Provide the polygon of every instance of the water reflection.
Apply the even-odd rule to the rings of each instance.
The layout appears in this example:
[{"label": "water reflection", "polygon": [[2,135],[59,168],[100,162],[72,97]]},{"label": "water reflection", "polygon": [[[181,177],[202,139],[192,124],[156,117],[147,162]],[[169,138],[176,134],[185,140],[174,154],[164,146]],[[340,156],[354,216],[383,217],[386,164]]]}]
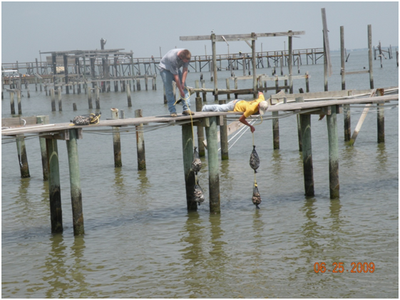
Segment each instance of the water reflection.
[{"label": "water reflection", "polygon": [[375,172],[380,173],[383,171],[387,170],[387,163],[388,155],[386,149],[385,143],[378,143],[377,146],[376,157],[376,161],[375,165],[376,169]]},{"label": "water reflection", "polygon": [[280,151],[278,150],[274,150],[272,153],[272,171],[271,173],[275,175],[277,178],[280,177],[283,170],[282,169],[282,156]]},{"label": "water reflection", "polygon": [[68,282],[68,267],[69,266],[65,265],[67,253],[67,247],[64,243],[63,237],[61,234],[52,235],[50,239],[51,243],[51,250],[49,251],[45,261],[45,270],[43,274],[42,280],[47,283],[49,287],[46,292],[46,297],[49,298],[64,297],[67,295],[66,290],[68,287],[66,283]]},{"label": "water reflection", "polygon": [[[31,179],[32,178],[21,178],[20,180],[20,184],[18,188],[17,198],[16,196],[15,199],[15,204],[19,207],[17,211],[17,212],[23,216],[25,216],[22,218],[29,217],[35,215],[34,207],[33,207],[31,202],[29,201],[31,200],[28,194],[28,189],[30,185]],[[3,192],[7,191],[3,188]]]},{"label": "water reflection", "polygon": [[309,198],[304,201],[304,206],[301,208],[304,214],[305,222],[301,227],[302,239],[303,243],[302,244],[302,250],[307,258],[307,263],[311,263],[310,259],[310,255],[306,255],[306,253],[312,254],[313,253],[320,253],[322,250],[319,245],[317,241],[320,237],[318,229],[318,225],[316,219],[316,208],[314,204],[316,203],[316,198]]},{"label": "water reflection", "polygon": [[[87,272],[83,259],[85,247],[84,237],[74,237],[74,243],[69,250],[66,244],[62,234],[51,235],[50,241],[51,243],[51,248],[45,260],[44,270],[42,280],[47,283],[49,287],[46,292],[46,297],[49,298],[64,297],[74,295],[80,297],[84,297],[92,294],[89,289],[86,281],[85,272]],[[70,254],[71,260],[67,259]]]},{"label": "water reflection", "polygon": [[209,297],[209,291],[212,290],[217,293],[224,288],[221,283],[225,275],[228,257],[223,247],[227,244],[223,239],[224,232],[221,227],[221,215],[209,215],[209,224],[206,224],[197,212],[190,212],[185,225],[181,232],[184,235],[180,241],[186,246],[181,250],[182,256],[185,260],[184,264],[185,268],[185,284],[191,297]]}]

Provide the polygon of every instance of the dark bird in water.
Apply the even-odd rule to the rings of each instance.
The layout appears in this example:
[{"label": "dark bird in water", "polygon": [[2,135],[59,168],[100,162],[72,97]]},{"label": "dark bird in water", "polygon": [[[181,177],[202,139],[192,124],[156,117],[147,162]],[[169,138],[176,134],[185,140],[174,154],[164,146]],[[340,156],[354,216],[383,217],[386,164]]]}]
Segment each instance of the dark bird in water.
[{"label": "dark bird in water", "polygon": [[202,165],[202,163],[199,157],[199,154],[197,150],[197,147],[194,147],[194,160],[192,162],[192,167],[193,173],[194,171],[197,176],[197,174],[200,170]]},{"label": "dark bird in water", "polygon": [[255,147],[257,146],[253,145],[253,149],[251,153],[250,160],[250,166],[254,171],[256,174],[257,172],[256,170],[259,168],[260,164],[260,160],[258,155],[255,149]]},{"label": "dark bird in water", "polygon": [[205,199],[204,196],[202,189],[199,184],[199,182],[197,179],[197,184],[195,184],[194,189],[194,201],[198,203],[200,207],[200,205],[203,201],[204,202]]},{"label": "dark bird in water", "polygon": [[252,200],[253,204],[256,205],[256,208],[259,209],[259,206],[258,206],[261,202],[261,197],[258,189],[257,184],[255,184],[253,189],[253,193]]}]

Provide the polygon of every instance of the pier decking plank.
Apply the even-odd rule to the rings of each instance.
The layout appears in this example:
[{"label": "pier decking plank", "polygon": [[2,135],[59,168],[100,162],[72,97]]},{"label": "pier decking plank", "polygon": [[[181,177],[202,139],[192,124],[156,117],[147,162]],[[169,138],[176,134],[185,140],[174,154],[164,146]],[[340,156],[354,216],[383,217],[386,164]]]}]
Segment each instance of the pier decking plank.
[{"label": "pier decking plank", "polygon": [[[82,128],[83,130],[96,127],[129,126],[137,126],[141,124],[160,123],[167,123],[179,125],[192,121],[196,123],[200,119],[217,116],[234,115],[241,115],[241,113],[233,112],[196,112],[194,116],[178,115],[178,117],[173,118],[168,115],[158,116],[150,116],[146,117],[108,120],[102,120],[97,124],[82,126],[71,125],[72,123],[39,124],[35,125],[18,127],[2,128],[2,136],[13,136],[23,134],[34,134],[55,132],[72,129],[73,128]],[[271,105],[267,110],[271,112],[288,111],[298,111],[321,108],[338,105],[349,104],[359,104],[382,103],[398,100],[398,94],[391,95],[371,97],[367,97],[352,99],[330,100],[281,103],[277,105]]]}]

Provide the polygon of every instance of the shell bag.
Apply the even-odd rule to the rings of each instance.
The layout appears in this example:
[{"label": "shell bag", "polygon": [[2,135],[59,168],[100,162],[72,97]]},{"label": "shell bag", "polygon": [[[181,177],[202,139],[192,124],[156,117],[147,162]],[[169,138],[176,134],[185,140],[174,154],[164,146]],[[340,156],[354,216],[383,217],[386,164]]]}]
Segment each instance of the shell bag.
[{"label": "shell bag", "polygon": [[91,113],[89,114],[76,116],[71,122],[75,125],[83,125],[98,124],[100,120],[101,114],[101,112],[97,113]]}]

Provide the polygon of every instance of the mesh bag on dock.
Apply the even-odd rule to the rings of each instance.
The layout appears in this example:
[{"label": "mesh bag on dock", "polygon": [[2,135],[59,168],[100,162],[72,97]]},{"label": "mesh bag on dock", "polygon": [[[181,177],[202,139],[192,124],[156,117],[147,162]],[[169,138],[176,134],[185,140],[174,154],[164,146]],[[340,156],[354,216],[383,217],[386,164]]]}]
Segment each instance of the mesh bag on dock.
[{"label": "mesh bag on dock", "polygon": [[91,113],[89,114],[76,116],[71,122],[75,124],[76,125],[82,125],[97,124],[99,123],[101,115],[101,112],[97,113]]}]

